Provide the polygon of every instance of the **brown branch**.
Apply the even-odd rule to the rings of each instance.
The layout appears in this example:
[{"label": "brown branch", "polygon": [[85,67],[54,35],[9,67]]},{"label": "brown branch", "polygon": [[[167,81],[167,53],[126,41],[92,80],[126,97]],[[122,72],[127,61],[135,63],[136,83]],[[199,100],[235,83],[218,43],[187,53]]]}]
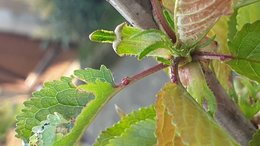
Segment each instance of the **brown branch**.
[{"label": "brown branch", "polygon": [[153,28],[158,28],[153,18],[152,13],[152,8],[149,0],[106,0],[128,21],[128,22],[134,26],[144,29]]},{"label": "brown branch", "polygon": [[204,72],[206,81],[209,87],[212,91],[216,98],[217,104],[217,109],[215,114],[215,118],[220,125],[225,128],[227,132],[231,134],[233,138],[237,140],[242,146],[248,146],[248,142],[252,139],[253,134],[256,132],[256,128],[254,127],[252,123],[251,123],[246,119],[237,106],[231,99],[226,92],[217,79],[214,73],[209,69],[207,64],[202,62],[201,64],[203,71]]}]

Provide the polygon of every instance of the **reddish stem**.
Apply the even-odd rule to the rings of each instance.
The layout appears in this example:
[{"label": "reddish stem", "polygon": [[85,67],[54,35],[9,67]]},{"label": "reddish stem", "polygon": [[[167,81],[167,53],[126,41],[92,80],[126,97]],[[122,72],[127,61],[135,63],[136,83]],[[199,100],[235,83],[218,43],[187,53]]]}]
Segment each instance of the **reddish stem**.
[{"label": "reddish stem", "polygon": [[150,0],[154,11],[155,15],[158,19],[163,28],[167,34],[171,39],[174,44],[176,41],[176,36],[175,34],[168,24],[162,13],[162,10],[161,5],[158,0]]},{"label": "reddish stem", "polygon": [[122,79],[120,84],[115,86],[118,88],[123,88],[131,84],[132,84],[137,81],[152,74],[165,68],[169,66],[162,63],[159,64],[154,66],[150,68],[135,75],[131,77],[126,77]]},{"label": "reddish stem", "polygon": [[215,59],[223,61],[228,61],[232,59],[234,59],[234,57],[230,55],[222,54],[218,54],[210,52],[196,52],[192,55],[193,59],[198,60],[212,59],[211,60]]}]

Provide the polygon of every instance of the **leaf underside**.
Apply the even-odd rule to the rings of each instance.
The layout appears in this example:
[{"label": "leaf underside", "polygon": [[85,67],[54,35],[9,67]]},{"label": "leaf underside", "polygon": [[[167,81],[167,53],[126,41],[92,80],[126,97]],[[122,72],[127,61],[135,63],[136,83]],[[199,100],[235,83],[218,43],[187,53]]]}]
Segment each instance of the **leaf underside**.
[{"label": "leaf underside", "polygon": [[176,12],[175,15],[175,26],[177,29],[177,34],[181,42],[191,45],[195,42],[196,42],[203,38],[213,26],[219,18],[223,15],[228,15],[232,13],[232,0],[214,0],[210,1],[200,0],[195,1],[185,0],[176,0],[175,7]]}]

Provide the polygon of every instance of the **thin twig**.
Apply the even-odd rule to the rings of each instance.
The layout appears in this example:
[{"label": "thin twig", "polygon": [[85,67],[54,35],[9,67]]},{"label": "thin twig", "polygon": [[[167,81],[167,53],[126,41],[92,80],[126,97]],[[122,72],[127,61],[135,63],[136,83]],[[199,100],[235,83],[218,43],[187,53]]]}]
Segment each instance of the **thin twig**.
[{"label": "thin twig", "polygon": [[161,63],[159,64],[158,64],[152,67],[137,74],[131,77],[127,77],[123,78],[120,84],[115,86],[118,88],[123,88],[130,85],[131,84],[132,84],[137,81],[142,79],[152,74],[165,68],[169,66],[162,63]]},{"label": "thin twig", "polygon": [[223,61],[228,61],[232,59],[234,59],[234,57],[230,55],[223,54],[219,54],[210,52],[196,52],[192,54],[193,59],[196,60],[209,60],[207,59],[212,60],[216,60],[214,59],[218,60]]}]

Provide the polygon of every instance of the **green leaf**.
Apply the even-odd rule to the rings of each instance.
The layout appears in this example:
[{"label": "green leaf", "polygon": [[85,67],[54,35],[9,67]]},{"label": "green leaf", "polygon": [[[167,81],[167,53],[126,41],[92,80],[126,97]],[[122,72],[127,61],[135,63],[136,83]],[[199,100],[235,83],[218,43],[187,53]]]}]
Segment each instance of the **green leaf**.
[{"label": "green leaf", "polygon": [[246,78],[245,78],[238,77],[234,78],[234,87],[236,94],[238,98],[238,104],[241,110],[248,119],[252,119],[260,110],[260,100],[258,97],[258,93],[260,93],[260,84],[255,83],[257,82],[250,81],[250,80]]},{"label": "green leaf", "polygon": [[[237,0],[240,1],[235,4],[241,4],[241,6],[245,6],[246,7],[238,8],[234,9],[234,11],[230,18],[229,19],[228,25],[229,29],[228,37],[229,41],[231,41],[235,35],[237,31],[237,30],[241,30],[244,25],[248,23],[252,23],[258,20],[260,20],[260,16],[258,15],[260,12],[259,8],[260,6],[260,1],[258,0],[245,0],[247,1],[241,0]],[[252,3],[252,2],[255,4],[248,5],[248,3]]]},{"label": "green leaf", "polygon": [[168,59],[160,58],[162,57],[157,57],[156,60],[163,63],[163,64],[170,65],[172,64],[172,61]]},{"label": "green leaf", "polygon": [[225,130],[220,127],[196,102],[186,91],[185,89],[176,85],[176,84],[169,83],[164,86],[164,88],[159,92],[158,97],[159,98],[157,101],[163,100],[161,106],[165,106],[166,110],[169,115],[173,116],[172,125],[176,127],[176,131],[182,140],[184,144],[191,146],[217,145],[218,146],[224,145],[227,146],[238,146],[238,145],[231,136],[227,134]]},{"label": "green leaf", "polygon": [[145,146],[151,146],[156,144],[156,139],[154,134],[155,128],[155,120],[148,119],[136,123],[136,124],[131,125],[130,128],[126,129],[125,132],[121,135],[110,140],[108,145],[106,146],[138,146],[136,145]]},{"label": "green leaf", "polygon": [[[33,98],[25,103],[25,107],[22,113],[17,118],[17,129],[18,136],[22,137],[25,142],[28,142],[29,137],[32,135],[32,127],[39,125],[41,121],[46,120],[48,114],[52,114],[56,112],[60,114],[67,120],[76,119],[73,127],[69,133],[58,140],[54,142],[54,145],[61,146],[59,145],[68,146],[75,144],[80,138],[86,129],[107,101],[108,102],[119,90],[120,92],[121,88],[115,88],[111,71],[106,68],[105,66],[101,66],[100,70],[88,69],[75,71],[75,73],[72,78],[63,78],[59,81],[55,81],[44,84],[46,85],[41,90],[35,93]],[[72,85],[72,81],[75,77],[87,83],[79,86]],[[95,97],[93,100],[93,93]]]},{"label": "green leaf", "polygon": [[100,70],[92,69],[91,68],[87,68],[84,70],[78,70],[74,71],[74,75],[79,79],[87,83],[90,82],[95,82],[97,80],[104,81],[102,82],[107,82],[113,85],[114,85],[114,81],[113,77],[112,72],[103,65],[101,65]]},{"label": "green leaf", "polygon": [[30,137],[30,141],[29,143],[30,145],[45,146],[52,146],[57,139],[63,135],[64,135],[69,131],[68,126],[70,122],[64,119],[61,114],[55,113],[47,116],[47,120],[41,122],[39,126],[37,126],[33,127],[32,132],[35,134]]},{"label": "green leaf", "polygon": [[151,45],[146,48],[139,54],[138,59],[140,60],[144,58],[146,56],[151,52],[156,50],[160,48],[167,48],[167,47],[164,42],[156,42],[156,43]]},{"label": "green leaf", "polygon": [[95,42],[106,43],[113,43],[113,42],[116,38],[116,36],[114,32],[112,31],[102,30],[98,30],[96,31],[95,31],[89,35],[90,40]]},{"label": "green leaf", "polygon": [[237,27],[236,29],[237,25],[237,19],[238,11],[236,8],[233,13],[230,17],[228,23],[228,40],[231,41],[234,37],[237,32]]},{"label": "green leaf", "polygon": [[105,81],[105,82],[98,79],[96,79],[95,82],[89,82],[86,84],[80,85],[78,88],[87,92],[91,92],[95,95],[95,99],[88,103],[86,107],[84,107],[81,113],[76,119],[74,126],[69,134],[65,136],[60,140],[56,142],[55,141],[55,146],[61,146],[59,145],[66,146],[70,146],[80,139],[80,138],[96,116],[102,108],[116,93],[120,91],[120,88],[114,88],[111,83]]},{"label": "green leaf", "polygon": [[155,46],[159,48],[153,48],[152,51],[144,51],[148,53],[143,53],[143,55],[159,57],[169,58],[173,53],[173,45],[171,41],[166,34],[165,34],[159,30],[153,29],[147,30],[143,30],[130,26],[125,23],[121,23],[123,24],[118,25],[115,30],[115,33],[110,31],[100,30],[94,32],[90,35],[90,39],[97,42],[106,43],[113,43],[113,47],[115,51],[119,56],[130,55],[139,56],[139,54],[145,50],[145,49],[155,47],[154,44],[158,44],[159,43],[164,45]]},{"label": "green leaf", "polygon": [[260,8],[260,1],[258,0],[259,2],[243,7],[239,9],[238,8],[237,21],[237,30],[241,30],[245,24],[249,23],[253,23],[258,20],[260,20],[260,14],[259,16],[260,11],[259,6]]},{"label": "green leaf", "polygon": [[106,146],[109,142],[110,140],[120,136],[121,135],[128,129],[133,125],[141,121],[143,121],[149,119],[154,119],[155,117],[155,112],[154,107],[149,107],[147,108],[142,108],[137,111],[135,111],[131,113],[127,116],[123,118],[116,124],[113,127],[109,128],[101,133],[98,138],[95,144],[93,145],[98,146]]},{"label": "green leaf", "polygon": [[163,14],[168,24],[174,32],[175,27],[174,24],[175,26],[174,21],[174,19],[170,11],[166,9],[164,9],[163,12]]},{"label": "green leaf", "polygon": [[260,130],[259,130],[254,134],[253,138],[249,143],[250,146],[259,146],[260,142]]},{"label": "green leaf", "polygon": [[[199,63],[197,62],[192,62],[182,66],[179,70],[180,74],[180,78],[183,84],[187,90],[192,96],[200,105],[205,107],[209,113],[214,114],[216,109],[216,104],[215,97],[207,85],[203,72]],[[206,107],[205,105],[206,102]]]},{"label": "green leaf", "polygon": [[21,138],[26,142],[28,142],[29,138],[32,134],[32,127],[39,125],[41,121],[46,120],[47,115],[57,112],[62,115],[65,119],[69,120],[76,117],[80,113],[82,109],[89,101],[93,99],[93,95],[89,93],[78,91],[72,83],[72,79],[64,77],[58,81],[54,81],[45,83],[43,88],[39,91],[33,93],[33,97],[25,102],[24,103],[25,107],[23,108],[21,113],[17,116],[17,129],[16,127],[17,136]]},{"label": "green leaf", "polygon": [[241,31],[238,32],[234,38],[229,44],[230,50],[234,58],[230,61],[228,63],[231,67],[233,69],[238,73],[247,77],[253,80],[260,82],[260,21],[258,21],[252,24],[247,24],[243,27]]},{"label": "green leaf", "polygon": [[260,1],[260,0],[235,0],[234,3],[234,8],[239,8],[252,4]]},{"label": "green leaf", "polygon": [[131,55],[138,56],[144,49],[149,47],[150,46],[159,42],[163,42],[164,43],[164,47],[150,53],[149,52],[149,56],[153,56],[160,57],[169,58],[172,53],[168,50],[172,50],[173,46],[173,45],[171,41],[168,37],[168,36],[163,33],[159,30],[152,30],[154,29],[148,30],[143,30],[132,27],[127,25],[128,24],[123,23],[117,27],[115,31],[117,36],[117,40],[113,42],[113,47],[116,52],[119,56],[127,55]]}]

